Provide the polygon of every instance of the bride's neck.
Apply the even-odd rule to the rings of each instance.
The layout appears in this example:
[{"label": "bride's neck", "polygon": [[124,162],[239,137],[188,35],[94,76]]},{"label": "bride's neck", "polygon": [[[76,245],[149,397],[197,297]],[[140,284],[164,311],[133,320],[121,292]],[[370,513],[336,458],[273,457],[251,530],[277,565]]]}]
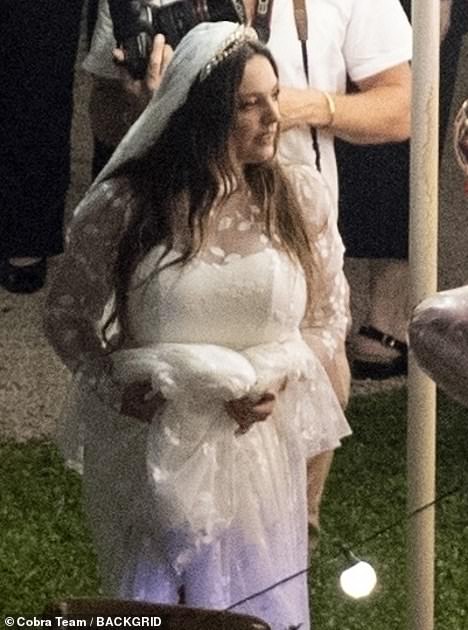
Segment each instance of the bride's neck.
[{"label": "bride's neck", "polygon": [[217,200],[225,198],[235,193],[243,191],[248,187],[245,177],[243,166],[235,162],[232,163],[233,171],[231,179],[227,181],[223,179],[219,176],[218,183],[218,193],[216,196]]}]

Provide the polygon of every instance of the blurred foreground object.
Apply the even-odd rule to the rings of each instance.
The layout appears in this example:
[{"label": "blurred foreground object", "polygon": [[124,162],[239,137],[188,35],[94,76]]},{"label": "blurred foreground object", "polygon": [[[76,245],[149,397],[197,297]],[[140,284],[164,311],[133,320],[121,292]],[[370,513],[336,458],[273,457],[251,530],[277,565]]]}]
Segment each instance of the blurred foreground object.
[{"label": "blurred foreground object", "polygon": [[125,618],[135,626],[146,626],[159,627],[170,630],[270,630],[270,626],[257,617],[225,611],[201,609],[191,607],[136,601],[130,601],[105,598],[68,598],[48,605],[44,614],[45,619],[56,623],[50,627],[59,627],[58,622],[73,625],[89,621],[113,627],[122,626]]},{"label": "blurred foreground object", "polygon": [[[420,366],[444,391],[458,401],[468,406],[468,285],[441,292],[422,301],[414,310],[409,327],[409,335],[410,347]],[[456,117],[454,127],[454,147],[457,160],[465,175],[465,192],[468,192],[468,99],[461,107]]]},{"label": "blurred foreground object", "polygon": [[456,117],[454,125],[454,147],[457,160],[465,175],[465,192],[468,192],[466,185],[468,182],[468,98],[462,105]]},{"label": "blurred foreground object", "polygon": [[468,285],[439,293],[426,299],[417,306],[413,314],[409,328],[410,347],[414,354],[421,368],[445,391],[451,396],[463,404],[468,405]]}]

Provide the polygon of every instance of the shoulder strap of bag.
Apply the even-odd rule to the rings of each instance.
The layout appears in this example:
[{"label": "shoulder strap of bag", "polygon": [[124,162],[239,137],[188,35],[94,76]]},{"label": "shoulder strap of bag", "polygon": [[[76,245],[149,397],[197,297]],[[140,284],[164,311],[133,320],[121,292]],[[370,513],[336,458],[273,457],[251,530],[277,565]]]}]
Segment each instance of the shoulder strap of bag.
[{"label": "shoulder strap of bag", "polygon": [[306,42],[308,38],[308,26],[307,19],[306,0],[293,0],[294,10],[294,15],[295,19],[298,38],[301,42]]},{"label": "shoulder strap of bag", "polygon": [[[293,0],[294,11],[294,15],[297,33],[301,46],[303,66],[308,85],[309,83],[309,69],[307,45],[308,35],[308,25],[306,3],[307,0]],[[317,131],[314,127],[310,127],[313,146],[316,158],[316,166],[318,171],[321,171],[321,161],[320,150],[318,140]]]},{"label": "shoulder strap of bag", "polygon": [[293,0],[294,11],[294,15],[297,33],[301,45],[303,64],[307,82],[309,82],[309,76],[308,55],[307,51],[308,29],[307,15],[306,4],[305,5],[306,0]]},{"label": "shoulder strap of bag", "polygon": [[264,43],[268,42],[270,35],[271,16],[273,7],[274,0],[258,0],[255,14],[253,22],[253,26],[257,32],[260,40]]}]

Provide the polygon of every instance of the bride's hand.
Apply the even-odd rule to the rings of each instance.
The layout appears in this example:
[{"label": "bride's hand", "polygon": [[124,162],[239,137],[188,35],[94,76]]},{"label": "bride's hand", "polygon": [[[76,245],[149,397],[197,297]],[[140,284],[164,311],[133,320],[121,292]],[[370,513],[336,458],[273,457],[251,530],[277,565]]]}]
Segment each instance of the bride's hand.
[{"label": "bride's hand", "polygon": [[228,401],[225,404],[225,408],[228,414],[236,421],[239,426],[235,433],[237,435],[246,433],[256,422],[263,422],[272,414],[276,403],[278,393],[284,390],[286,386],[286,379],[283,379],[279,384],[266,391],[260,398],[253,399],[249,396],[245,396],[239,399]]},{"label": "bride's hand", "polygon": [[136,418],[141,421],[148,423],[152,421],[156,413],[160,412],[165,402],[164,397],[158,392],[153,392],[150,380],[141,382],[132,383],[126,387],[123,393],[120,413],[124,415]]}]

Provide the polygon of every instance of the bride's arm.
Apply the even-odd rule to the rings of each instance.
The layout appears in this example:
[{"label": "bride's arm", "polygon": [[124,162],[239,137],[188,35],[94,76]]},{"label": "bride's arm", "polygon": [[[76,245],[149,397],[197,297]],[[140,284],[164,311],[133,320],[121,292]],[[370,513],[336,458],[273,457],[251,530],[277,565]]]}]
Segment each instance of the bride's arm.
[{"label": "bride's arm", "polygon": [[121,392],[114,387],[110,378],[112,363],[109,354],[110,346],[103,334],[103,326],[113,302],[114,288],[113,276],[119,241],[128,217],[130,197],[123,181],[113,180],[96,187],[77,208],[67,230],[65,251],[52,283],[46,303],[44,323],[46,336],[63,363],[74,373],[79,372],[82,379],[113,407],[120,409]]},{"label": "bride's arm", "polygon": [[80,204],[74,214],[67,229],[65,251],[55,275],[47,298],[44,324],[47,337],[54,349],[67,367],[74,372],[86,362],[105,359],[107,349],[102,332],[102,326],[106,310],[111,304],[113,296],[113,268],[115,263],[120,235],[124,225],[124,215],[120,198],[120,192],[114,183],[103,183],[85,197],[85,201]]},{"label": "bride's arm", "polygon": [[[302,209],[306,225],[314,250],[315,266],[315,277],[311,280],[314,288],[301,328],[304,339],[320,360],[327,374],[338,399],[344,409],[347,405],[350,387],[350,372],[345,350],[345,340],[350,322],[349,299],[349,289],[343,270],[343,257],[344,249],[331,208],[328,194],[318,174],[309,166],[293,167],[290,180]],[[333,459],[333,451],[323,451],[307,462],[307,487],[308,521],[313,531],[317,532],[319,528],[320,503],[328,473]]]},{"label": "bride's arm", "polygon": [[[329,269],[326,274],[323,291],[319,295],[316,303],[312,304],[301,326],[303,337],[319,358],[328,376],[342,407],[345,408],[348,402],[350,389],[350,370],[348,360],[346,355],[345,340],[350,321],[349,308],[349,288],[343,271]],[[328,240],[328,236],[321,236],[318,245],[323,246],[323,240]],[[330,243],[330,250],[334,256],[338,253]],[[326,259],[324,264],[329,264]]]},{"label": "bride's arm", "polygon": [[345,349],[345,341],[350,322],[349,295],[349,287],[343,271],[343,260],[344,248],[335,220],[332,215],[329,196],[320,178],[311,167],[301,166],[292,168],[292,174],[289,178],[294,188],[304,214],[305,221],[314,250],[316,277],[312,279],[313,293],[301,327],[302,334],[305,340],[320,360],[329,377],[330,381],[341,404],[345,407],[349,398],[350,380],[350,371]]}]

